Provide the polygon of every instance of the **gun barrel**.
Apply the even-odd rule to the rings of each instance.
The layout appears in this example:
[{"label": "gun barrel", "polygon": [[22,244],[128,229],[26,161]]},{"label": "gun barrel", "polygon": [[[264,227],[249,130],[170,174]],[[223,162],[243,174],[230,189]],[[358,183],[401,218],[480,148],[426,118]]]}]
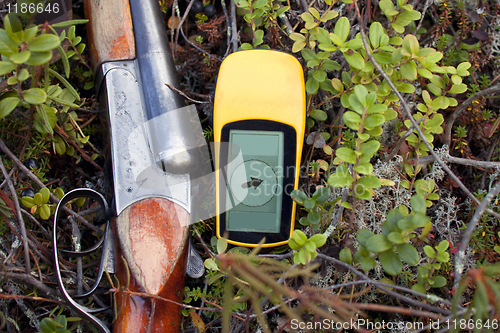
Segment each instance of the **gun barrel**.
[{"label": "gun barrel", "polygon": [[192,168],[197,157],[189,152],[198,147],[190,130],[192,128],[189,117],[181,116],[177,112],[169,113],[185,106],[183,98],[176,92],[171,89],[168,85],[179,87],[175,66],[168,43],[168,38],[157,0],[135,0],[130,2],[136,49],[136,56],[140,73],[142,89],[150,133],[149,142],[155,161],[165,171],[177,174],[183,174]]}]

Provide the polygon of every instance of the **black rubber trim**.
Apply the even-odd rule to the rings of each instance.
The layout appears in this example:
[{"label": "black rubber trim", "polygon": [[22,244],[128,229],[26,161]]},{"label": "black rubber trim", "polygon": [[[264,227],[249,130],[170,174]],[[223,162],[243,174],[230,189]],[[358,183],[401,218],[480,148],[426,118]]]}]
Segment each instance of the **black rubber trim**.
[{"label": "black rubber trim", "polygon": [[[221,133],[221,142],[229,142],[229,136],[230,130],[280,131],[284,133],[284,169],[282,207],[280,229],[279,233],[263,232],[245,232],[227,231],[229,240],[242,243],[251,244],[257,244],[265,237],[265,244],[271,244],[289,240],[292,220],[292,213],[293,201],[290,194],[294,187],[295,177],[296,157],[296,131],[292,126],[277,122],[266,120],[246,120],[229,123],[223,126]],[[226,213],[221,213],[219,219],[219,224],[220,235],[223,236],[226,231]],[[227,165],[228,151],[221,151],[221,166]],[[219,186],[223,187],[227,182],[224,181],[227,177],[221,167],[221,176],[219,179]],[[219,211],[223,211],[222,207],[226,207],[226,197],[221,195],[219,202]]]}]

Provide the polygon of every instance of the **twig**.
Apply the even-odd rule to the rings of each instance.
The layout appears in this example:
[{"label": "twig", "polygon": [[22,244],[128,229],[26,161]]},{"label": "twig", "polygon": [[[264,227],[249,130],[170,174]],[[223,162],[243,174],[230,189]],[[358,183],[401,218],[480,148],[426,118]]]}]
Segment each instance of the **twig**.
[{"label": "twig", "polygon": [[6,179],[12,196],[15,209],[16,216],[18,220],[20,230],[23,241],[24,250],[25,254],[25,268],[26,274],[31,274],[31,269],[29,253],[29,246],[25,226],[24,221],[22,217],[21,210],[15,189],[9,176],[7,171],[4,166],[2,159],[0,157],[0,168]]},{"label": "twig", "polygon": [[425,16],[425,14],[430,4],[430,0],[426,0],[423,11],[422,12],[421,18],[418,24],[416,29],[415,30],[415,34],[417,34],[422,24],[423,20]]},{"label": "twig", "polygon": [[[425,309],[436,313],[440,313],[446,315],[450,315],[451,311],[435,307],[425,303],[421,302],[415,300],[395,292],[379,285],[377,288],[386,293],[407,303],[411,305]],[[325,254],[318,253],[318,257],[334,263],[343,267],[362,278],[363,280],[370,281],[374,281],[371,279],[360,271],[356,269],[352,266],[332,257],[324,255]],[[428,297],[430,295],[425,295]]]},{"label": "twig", "polygon": [[448,118],[446,121],[446,125],[444,133],[444,144],[450,146],[451,140],[451,133],[454,123],[456,119],[473,101],[480,97],[495,93],[500,91],[500,84],[487,88],[476,93],[471,96],[460,105],[455,110]]},{"label": "twig", "polygon": [[183,35],[184,40],[193,47],[210,57],[211,57],[219,61],[220,62],[222,62],[222,59],[207,52],[199,47],[193,43],[186,37],[182,28],[182,26],[180,30],[182,37]]},{"label": "twig", "polygon": [[172,25],[170,29],[170,43],[172,44],[171,51],[174,61],[175,61],[176,52],[177,46],[177,44],[174,38],[174,29],[173,25],[175,20],[175,16],[176,14],[175,9],[178,7],[177,0],[174,0],[172,5],[172,9],[171,18]]},{"label": "twig", "polygon": [[465,232],[462,238],[460,247],[458,253],[456,257],[455,274],[454,281],[455,290],[457,289],[464,269],[465,252],[468,246],[471,236],[477,225],[481,217],[486,210],[487,205],[497,196],[500,191],[500,181],[495,186],[485,197],[477,208],[476,211],[471,219]]},{"label": "twig", "polygon": [[59,300],[47,299],[48,298],[30,296],[20,295],[16,295],[4,294],[0,293],[0,299],[7,299],[11,300],[12,299],[16,300],[20,299],[24,299],[36,301],[49,302],[51,303],[62,304],[63,302]]},{"label": "twig", "polygon": [[58,290],[50,288],[46,284],[41,282],[30,275],[7,272],[0,272],[0,276],[4,275],[5,276],[10,279],[16,279],[22,281],[31,285],[38,289],[37,290],[45,295],[49,296],[60,296],[60,294]]},{"label": "twig", "polygon": [[[375,68],[379,71],[399,99],[408,118],[412,123],[429,152],[434,157],[436,161],[448,174],[469,198],[479,205],[479,201],[462,182],[435,152],[433,148],[426,138],[413,117],[406,102],[389,77],[374,58],[369,48],[366,38],[365,29],[359,9],[357,1],[355,0],[354,3],[358,17],[361,23],[360,26],[360,31],[363,44],[367,54]],[[500,220],[500,214],[488,209],[487,212]],[[500,84],[498,86],[500,89]]]},{"label": "twig", "polygon": [[90,163],[99,171],[103,171],[102,167],[95,163],[90,156],[88,156],[86,152],[71,138],[70,138],[68,134],[64,131],[56,124],[56,127],[58,134],[62,136],[71,143],[80,154],[86,161]]},{"label": "twig", "polygon": [[[500,162],[496,162],[482,161],[455,157],[447,154],[443,157],[443,161],[462,165],[466,165],[475,167],[480,168],[495,168],[500,167]],[[433,156],[429,156],[419,157],[418,164],[423,165],[427,164],[432,163],[437,160]],[[410,161],[418,161],[415,157],[414,159],[410,159]]]},{"label": "twig", "polygon": [[171,89],[177,92],[184,97],[190,101],[195,102],[193,103],[204,104],[208,104],[211,102],[201,101],[195,100],[186,95],[184,92],[178,89],[172,85],[167,83],[164,84],[169,87]]},{"label": "twig", "polygon": [[235,5],[234,1],[230,1],[231,11],[231,22],[232,36],[231,40],[233,48],[233,53],[238,51],[238,32],[236,22],[236,18],[237,20]]},{"label": "twig", "polygon": [[444,319],[444,317],[435,314],[430,312],[412,309],[410,308],[403,308],[395,306],[389,306],[380,304],[366,303],[350,303],[352,307],[364,310],[373,311],[393,313],[398,313],[409,316],[415,316],[424,318],[428,318],[436,321],[440,321]]},{"label": "twig", "polygon": [[[185,11],[183,16],[179,22],[179,23],[176,28],[175,40],[175,44],[176,46],[178,42],[179,30],[180,30],[182,25],[187,17],[193,4],[195,0],[190,0],[188,5]],[[174,17],[172,20],[172,28],[174,24]],[[176,2],[176,6],[177,7],[177,4]],[[176,10],[178,9],[176,8]]]},{"label": "twig", "polygon": [[[41,182],[39,178],[35,175],[27,168],[24,165],[8,148],[0,138],[0,150],[2,150],[20,169],[23,172],[36,184],[41,188],[47,187]],[[76,218],[86,226],[92,230],[100,234],[104,234],[102,230],[96,226],[90,223],[84,218],[66,206],[63,208],[66,213],[76,216]],[[50,198],[52,202],[57,204],[60,200],[51,192],[50,194]]]},{"label": "twig", "polygon": [[[282,274],[282,275],[278,280],[276,283],[278,284],[282,284],[287,276],[287,272],[289,271],[287,271]],[[262,308],[264,308],[265,304],[269,301],[269,296],[265,296],[263,300],[261,301],[260,306]],[[293,264],[290,268],[290,270],[291,270],[297,267],[297,264]]]},{"label": "twig", "polygon": [[[342,215],[344,208],[343,206],[340,206],[339,210],[338,210],[326,231],[323,234],[327,239],[332,233],[335,230],[336,226]],[[348,192],[347,188],[343,190],[342,197],[340,205],[342,205],[342,203],[347,201],[347,196]]]},{"label": "twig", "polygon": [[21,208],[21,212],[28,216],[28,218],[38,226],[41,230],[43,234],[47,239],[51,239],[50,233],[42,226],[36,218],[32,216],[32,214],[25,210]]},{"label": "twig", "polygon": [[226,21],[226,27],[227,47],[226,51],[224,55],[224,59],[229,53],[231,45],[232,33],[232,27],[231,29],[227,8],[225,2],[225,0],[222,0],[220,1]]},{"label": "twig", "polygon": [[[373,280],[362,280],[358,281],[353,281],[340,284],[332,285],[325,288],[326,289],[335,289],[347,287],[353,285],[365,284],[369,284],[374,286],[378,288],[379,287],[384,287],[390,289],[394,289],[406,292],[414,295],[420,297],[426,298],[428,295],[424,294],[402,286],[388,284]],[[437,301],[448,306],[452,307],[452,303],[442,298],[435,296],[437,297]],[[460,309],[464,309],[461,306]]]}]

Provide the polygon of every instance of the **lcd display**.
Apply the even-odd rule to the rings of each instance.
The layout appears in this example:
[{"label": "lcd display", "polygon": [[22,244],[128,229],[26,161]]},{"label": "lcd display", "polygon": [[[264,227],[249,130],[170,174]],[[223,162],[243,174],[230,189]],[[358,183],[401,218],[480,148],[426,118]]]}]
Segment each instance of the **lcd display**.
[{"label": "lcd display", "polygon": [[[282,200],[283,192],[283,171],[284,134],[280,131],[264,131],[231,129],[229,135],[229,158],[231,159],[233,154],[238,154],[240,150],[244,159],[242,163],[227,170],[228,180],[228,187],[226,203],[231,203],[232,208],[226,212],[226,230],[231,231],[274,233],[280,233]],[[232,148],[235,146],[240,148]]]}]

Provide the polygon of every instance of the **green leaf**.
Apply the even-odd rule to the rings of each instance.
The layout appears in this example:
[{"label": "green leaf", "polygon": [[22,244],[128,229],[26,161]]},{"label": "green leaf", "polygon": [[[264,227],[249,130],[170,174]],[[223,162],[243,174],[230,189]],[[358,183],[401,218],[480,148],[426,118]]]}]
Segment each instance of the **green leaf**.
[{"label": "green leaf", "polygon": [[43,319],[42,320],[40,324],[40,329],[41,329],[43,333],[51,333],[56,332],[56,330],[62,326],[51,319],[47,317]]},{"label": "green leaf", "polygon": [[304,41],[305,43],[305,36],[299,33],[293,33],[289,35],[289,38],[293,40],[294,41]]},{"label": "green leaf", "polygon": [[345,248],[341,250],[339,254],[339,259],[343,262],[349,265],[351,265],[352,261],[352,256],[351,251],[347,248]]},{"label": "green leaf", "polygon": [[51,26],[54,28],[61,28],[70,26],[72,25],[85,24],[90,20],[84,19],[79,19],[75,20],[71,20],[63,22],[56,23]]},{"label": "green leaf", "polygon": [[224,238],[219,238],[217,241],[217,253],[220,254],[224,253],[226,251],[228,244],[227,240]]},{"label": "green leaf", "polygon": [[49,68],[49,70],[50,74],[57,78],[75,97],[77,101],[80,101],[80,97],[79,95],[70,83],[60,75],[60,74],[53,70]]},{"label": "green leaf", "polygon": [[309,210],[315,207],[316,203],[314,199],[312,198],[310,199],[306,199],[304,202],[304,209],[305,207],[308,211]]},{"label": "green leaf", "polygon": [[325,71],[321,70],[315,70],[313,73],[313,78],[317,80],[319,82],[321,82],[325,80],[327,75]]},{"label": "green leaf", "polygon": [[0,54],[4,55],[8,57],[18,52],[18,48],[17,44],[13,41],[12,40],[4,29],[0,29]]},{"label": "green leaf", "polygon": [[16,69],[16,65],[13,63],[9,61],[0,61],[0,75],[5,75],[15,70]]},{"label": "green leaf", "polygon": [[440,288],[446,285],[447,283],[447,279],[442,276],[434,276],[433,278],[434,284],[431,286],[434,288]]},{"label": "green leaf", "polygon": [[417,69],[416,65],[414,61],[410,61],[408,62],[403,64],[400,68],[401,75],[407,80],[409,81],[413,81],[417,79]]},{"label": "green leaf", "polygon": [[309,240],[315,243],[316,247],[319,248],[323,246],[326,242],[327,238],[322,234],[316,234],[312,236],[311,236]]},{"label": "green leaf", "polygon": [[403,266],[399,256],[392,251],[384,251],[386,252],[382,252],[379,256],[379,260],[382,266],[382,267],[387,274],[394,276],[399,274],[402,270]]},{"label": "green leaf", "polygon": [[310,49],[306,48],[300,51],[302,56],[307,62],[315,60],[317,61],[318,60],[315,52]]},{"label": "green leaf", "polygon": [[353,164],[356,164],[356,156],[355,152],[351,149],[346,147],[343,147],[336,150],[336,156],[340,158],[342,161]]},{"label": "green leaf", "polygon": [[436,260],[439,262],[448,262],[450,258],[449,253],[445,252],[439,252],[436,256]]},{"label": "green leaf", "polygon": [[435,258],[436,254],[435,250],[430,246],[426,245],[423,249],[425,254],[430,258],[433,259]]},{"label": "green leaf", "polygon": [[380,146],[380,142],[376,140],[372,140],[361,144],[360,147],[360,151],[362,154],[362,156],[367,156],[371,157],[372,156],[379,150]]},{"label": "green leaf", "polygon": [[444,240],[440,242],[435,248],[439,253],[444,252],[448,249],[449,245],[449,242],[446,240]]},{"label": "green leaf", "polygon": [[331,174],[327,181],[330,186],[335,187],[349,187],[353,184],[353,179],[345,167],[345,165],[340,165],[335,173]]},{"label": "green leaf", "polygon": [[306,82],[306,87],[305,85],[306,91],[307,93],[311,95],[316,94],[319,88],[319,83],[316,79],[312,78],[309,78]]},{"label": "green leaf", "polygon": [[[46,204],[42,204],[40,207],[39,213],[40,217],[44,220],[48,220],[50,218],[50,214],[51,215],[49,206]],[[37,194],[39,194],[38,192]]]},{"label": "green leaf", "polygon": [[397,223],[398,228],[403,231],[412,231],[416,228],[415,227],[412,221],[408,219],[404,218],[406,219],[400,219]]},{"label": "green leaf", "polygon": [[339,37],[343,44],[345,42],[349,34],[350,30],[350,24],[348,19],[344,16],[340,18],[339,19],[336,24],[334,30],[334,34]]},{"label": "green leaf", "polygon": [[341,68],[340,64],[336,61],[328,59],[325,59],[322,64],[320,68],[328,71],[340,70]]},{"label": "green leaf", "polygon": [[376,266],[376,262],[373,258],[369,257],[364,257],[361,262],[361,266],[362,270],[366,272],[370,270]]},{"label": "green leaf", "polygon": [[307,236],[301,230],[295,229],[292,235],[292,239],[296,242],[298,246],[303,247],[305,244],[307,240]]},{"label": "green leaf", "polygon": [[393,232],[392,232],[387,235],[387,239],[391,242],[395,244],[402,244],[404,243],[404,239],[401,234],[401,233],[395,231]]},{"label": "green leaf", "polygon": [[390,20],[392,20],[393,16],[398,14],[399,13],[396,9],[395,11],[394,5],[391,0],[382,0],[379,2],[379,6],[384,13],[389,19]]},{"label": "green leaf", "polygon": [[364,58],[357,52],[356,51],[348,50],[352,52],[352,55],[347,52],[343,52],[343,54],[345,58],[348,63],[352,68],[360,70],[364,68],[365,64]]},{"label": "green leaf", "polygon": [[359,173],[365,175],[369,175],[373,173],[373,167],[371,163],[360,163],[354,166],[354,170]]},{"label": "green leaf", "polygon": [[[301,17],[303,21],[307,23],[312,23],[310,22],[314,23],[315,21],[313,17],[310,13],[306,12],[305,12],[301,14]],[[308,28],[306,27],[306,29],[310,29]]]},{"label": "green leaf", "polygon": [[363,124],[364,124],[365,127],[369,129],[382,125],[385,121],[385,117],[383,115],[379,114],[372,114],[368,116],[367,116]]},{"label": "green leaf", "polygon": [[376,22],[371,24],[369,32],[369,36],[370,42],[373,48],[375,49],[379,47],[380,45],[380,37],[384,34],[384,30],[382,26],[379,22]]},{"label": "green leaf", "polygon": [[448,92],[448,93],[453,94],[460,94],[465,92],[466,90],[467,92],[467,86],[463,83],[456,85],[454,84],[452,87]]},{"label": "green leaf", "polygon": [[386,251],[392,248],[392,243],[388,241],[388,240],[385,235],[379,234],[375,234],[366,240],[365,244],[361,244],[365,246],[367,250],[373,253],[377,253],[381,252]]},{"label": "green leaf", "polygon": [[[53,134],[53,129],[57,121],[56,113],[55,108],[50,107],[45,104],[37,105],[37,111],[35,114],[35,118],[34,125],[37,130],[38,131],[43,134]],[[64,144],[63,145],[65,148]],[[57,149],[57,144],[56,147]]]},{"label": "green leaf", "polygon": [[312,224],[318,224],[321,220],[321,215],[318,211],[314,210],[307,215],[307,217],[308,221]]},{"label": "green leaf", "polygon": [[429,79],[431,79],[433,75],[428,69],[424,68],[418,68],[417,71],[418,74],[423,77]]},{"label": "green leaf", "polygon": [[18,73],[18,80],[22,82],[28,79],[30,74],[26,68],[22,68]]},{"label": "green leaf", "polygon": [[379,178],[375,176],[364,176],[357,180],[356,185],[360,185],[365,187],[368,188],[378,188],[381,186],[381,182]]},{"label": "green leaf", "polygon": [[403,243],[405,244],[401,244],[397,245],[397,249],[399,257],[410,266],[415,266],[419,263],[420,259],[419,255],[415,247],[408,243]]},{"label": "green leaf", "polygon": [[[312,16],[318,20],[320,19],[320,15],[318,11],[313,7],[311,7],[308,9],[311,14],[312,14]],[[267,0],[262,0],[260,1],[265,1],[267,4]],[[260,0],[256,0],[258,1]]]},{"label": "green leaf", "polygon": [[411,93],[415,92],[415,86],[409,83],[405,83],[398,87],[398,90],[402,93]]},{"label": "green leaf", "polygon": [[305,245],[305,249],[309,252],[314,252],[316,251],[316,247],[314,243],[309,240],[308,240]]},{"label": "green leaf", "polygon": [[47,203],[49,201],[50,195],[50,190],[48,188],[44,187],[39,192],[42,196],[42,201],[43,203]]},{"label": "green leaf", "polygon": [[293,190],[290,195],[294,201],[301,205],[303,205],[305,201],[306,200],[308,199],[307,195],[303,192],[299,190]]},{"label": "green leaf", "polygon": [[58,37],[54,35],[50,34],[45,34],[37,37],[30,42],[28,47],[30,51],[37,52],[41,52],[50,51],[56,48],[60,45],[60,41]]},{"label": "green leaf", "polygon": [[207,269],[211,270],[216,271],[218,270],[218,266],[214,260],[214,259],[209,258],[204,261],[204,265]]},{"label": "green leaf", "polygon": [[23,41],[23,28],[22,23],[19,17],[14,13],[10,13],[4,17],[4,24],[5,30],[12,41],[19,44]]},{"label": "green leaf", "polygon": [[18,104],[20,100],[18,97],[7,97],[0,100],[0,119],[2,119],[8,115],[15,109]]},{"label": "green leaf", "polygon": [[16,53],[11,56],[10,56],[9,60],[16,64],[22,64],[26,62],[30,57],[31,53],[29,50],[25,50],[19,53]]},{"label": "green leaf", "polygon": [[31,55],[29,59],[24,63],[31,66],[36,66],[44,64],[49,62],[52,58],[52,53],[51,51],[41,52],[35,52],[31,51]]},{"label": "green leaf", "polygon": [[[292,52],[295,53],[296,53],[302,50],[306,46],[306,42],[305,41],[301,41],[299,40],[294,43],[292,47]],[[249,43],[250,47],[252,46]]]},{"label": "green leaf", "polygon": [[352,206],[347,202],[342,202],[341,205],[341,207],[348,208],[346,209],[351,209],[352,211]]},{"label": "green leaf", "polygon": [[301,225],[308,226],[310,225],[309,220],[308,222],[307,217],[301,217],[299,220],[299,222]]},{"label": "green leaf", "polygon": [[67,77],[71,76],[70,75],[70,67],[68,59],[65,52],[64,52],[63,48],[59,45],[57,48],[58,53],[60,54],[61,60],[63,64],[65,75]]},{"label": "green leaf", "polygon": [[256,47],[261,44],[263,43],[263,41],[264,31],[259,29],[255,31],[255,39],[253,41],[253,46]]},{"label": "green leaf", "polygon": [[[418,55],[418,51],[420,50],[420,46],[418,43],[417,37],[411,34],[407,34],[409,35],[406,35],[403,41],[403,50],[409,53],[407,54],[409,55]],[[405,54],[403,53],[403,55],[407,55]]]},{"label": "green leaf", "polygon": [[357,232],[356,239],[360,245],[365,246],[367,240],[376,234],[372,233],[374,232],[364,229],[363,229]]},{"label": "green leaf", "polygon": [[343,118],[345,125],[354,130],[359,130],[360,125],[361,121],[361,117],[356,113],[351,111],[348,111],[344,113]]},{"label": "green leaf", "polygon": [[330,196],[331,194],[331,190],[327,187],[320,187],[319,189],[318,187],[312,196],[312,198],[318,203],[322,203],[326,201]]},{"label": "green leaf", "polygon": [[425,199],[421,195],[415,194],[417,195],[412,196],[410,200],[412,208],[413,211],[417,213],[426,214],[426,210],[427,208],[425,203]]},{"label": "green leaf", "polygon": [[426,294],[427,291],[424,286],[420,285],[421,284],[416,284],[411,287],[411,289],[414,291],[419,292],[423,294]]},{"label": "green leaf", "polygon": [[45,102],[47,98],[47,96],[44,90],[39,88],[32,88],[28,90],[24,92],[23,91],[24,100],[30,104],[41,104]]},{"label": "green leaf", "polygon": [[338,16],[340,14],[337,11],[331,10],[326,12],[321,16],[320,20],[323,22],[326,22]]}]

